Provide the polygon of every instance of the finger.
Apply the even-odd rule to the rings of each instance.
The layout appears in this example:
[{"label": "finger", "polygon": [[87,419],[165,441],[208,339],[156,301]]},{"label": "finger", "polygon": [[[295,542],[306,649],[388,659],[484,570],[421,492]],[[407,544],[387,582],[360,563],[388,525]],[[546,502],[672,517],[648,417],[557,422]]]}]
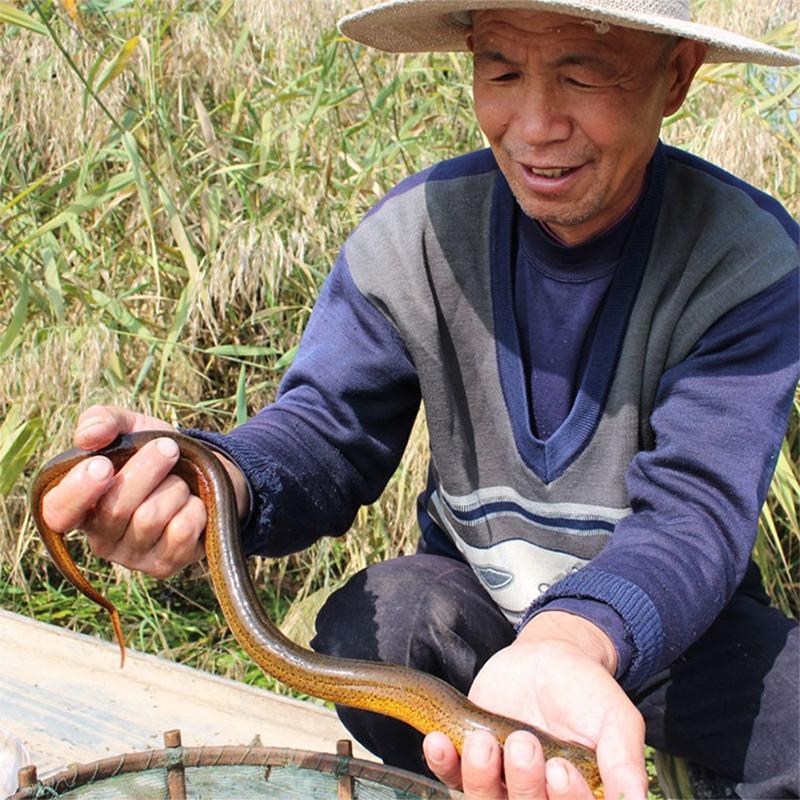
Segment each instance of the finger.
[{"label": "finger", "polygon": [[164,530],[163,534],[153,547],[137,565],[138,569],[158,579],[166,579],[190,564],[202,559],[205,555],[203,535],[207,521],[206,509],[201,499],[190,494],[185,505],[170,521]]},{"label": "finger", "polygon": [[88,450],[96,450],[111,444],[120,434],[130,432],[135,426],[135,415],[129,410],[111,406],[94,405],[82,412],[78,419],[74,439],[76,446]]},{"label": "finger", "polygon": [[[148,498],[167,476],[178,459],[179,451],[177,444],[171,439],[161,438],[149,443],[131,457],[119,471],[105,493],[101,496],[93,510],[86,515],[82,527],[88,535],[91,548],[96,555],[107,560],[116,560],[116,550],[128,530],[132,515],[143,502]],[[138,542],[139,551],[147,546],[143,543]],[[119,555],[126,555],[123,544]]]},{"label": "finger", "polygon": [[454,746],[447,736],[439,732],[434,732],[427,735],[423,742],[423,751],[429,768],[440,781],[452,789],[461,789],[461,768],[460,759]]},{"label": "finger", "polygon": [[462,756],[462,779],[465,798],[472,800],[495,800],[506,797],[502,776],[502,755],[500,746],[495,737],[485,731],[479,730],[466,735]]},{"label": "finger", "polygon": [[607,797],[622,797],[626,800],[645,800],[648,795],[648,780],[643,755],[628,761],[619,761],[610,765],[601,765],[601,776]]},{"label": "finger", "polygon": [[[557,758],[548,760],[545,767],[547,790],[547,797],[552,800],[593,800],[594,794],[578,771],[576,767],[564,759]],[[609,794],[608,797],[617,797]]]},{"label": "finger", "polygon": [[89,408],[79,416],[74,439],[77,447],[89,450],[97,450],[110,444],[121,434],[144,430],[156,430],[174,431],[174,427],[159,419],[134,412],[121,407],[96,405]]},{"label": "finger", "polygon": [[141,554],[151,550],[162,537],[167,527],[173,519],[186,505],[191,495],[189,488],[185,481],[176,475],[170,473],[134,510],[124,536],[125,546],[133,554]]},{"label": "finger", "polygon": [[645,730],[643,718],[634,707],[620,709],[608,719],[603,727],[597,748],[598,764],[607,796],[616,798],[622,796],[627,800],[642,800],[648,796],[648,782],[644,754],[644,738]]},{"label": "finger", "polygon": [[506,741],[503,749],[505,782],[510,800],[544,800],[546,796],[545,761],[541,746],[536,737],[527,732],[519,731],[511,734]]},{"label": "finger", "polygon": [[101,457],[86,459],[66,474],[60,483],[46,493],[42,499],[42,515],[45,522],[49,527],[58,532],[66,532],[80,526],[88,512],[92,509],[109,486],[113,478],[113,466],[108,459]]}]

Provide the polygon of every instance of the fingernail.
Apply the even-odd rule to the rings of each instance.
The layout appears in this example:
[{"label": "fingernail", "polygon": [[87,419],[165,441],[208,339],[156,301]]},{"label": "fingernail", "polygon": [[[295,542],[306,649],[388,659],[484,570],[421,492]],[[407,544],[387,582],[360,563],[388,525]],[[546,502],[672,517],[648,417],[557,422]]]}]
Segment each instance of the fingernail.
[{"label": "fingernail", "polygon": [[546,779],[549,786],[561,794],[567,790],[569,783],[569,775],[564,765],[557,761],[549,761],[546,765]]},{"label": "fingernail", "polygon": [[427,748],[427,752],[429,760],[436,762],[441,762],[444,757],[444,751],[441,747],[434,745],[429,744]]},{"label": "fingernail", "polygon": [[179,450],[177,443],[173,440],[168,438],[161,438],[157,440],[156,445],[160,453],[166,457],[170,458],[174,458],[178,456]]},{"label": "fingernail", "polygon": [[526,766],[533,762],[534,756],[534,749],[529,742],[516,740],[512,739],[508,744],[509,754],[513,762],[520,766]]},{"label": "fingernail", "polygon": [[112,471],[112,465],[106,458],[98,458],[96,459],[90,459],[87,465],[87,472],[90,478],[98,482],[103,482],[109,477]]},{"label": "fingernail", "polygon": [[488,764],[491,758],[492,749],[488,743],[479,738],[469,737],[464,745],[468,750],[468,758],[474,763],[479,766],[484,766]]}]

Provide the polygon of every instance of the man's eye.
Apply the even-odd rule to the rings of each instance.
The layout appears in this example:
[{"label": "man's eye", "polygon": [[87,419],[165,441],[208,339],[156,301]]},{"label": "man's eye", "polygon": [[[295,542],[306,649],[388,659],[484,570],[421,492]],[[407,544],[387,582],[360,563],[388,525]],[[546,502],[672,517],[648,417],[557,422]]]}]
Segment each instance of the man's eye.
[{"label": "man's eye", "polygon": [[596,88],[596,85],[575,79],[576,78],[566,78],[567,83],[578,88],[583,88],[587,89]]},{"label": "man's eye", "polygon": [[515,79],[520,75],[516,72],[507,72],[493,78],[492,79],[493,82],[508,82]]}]

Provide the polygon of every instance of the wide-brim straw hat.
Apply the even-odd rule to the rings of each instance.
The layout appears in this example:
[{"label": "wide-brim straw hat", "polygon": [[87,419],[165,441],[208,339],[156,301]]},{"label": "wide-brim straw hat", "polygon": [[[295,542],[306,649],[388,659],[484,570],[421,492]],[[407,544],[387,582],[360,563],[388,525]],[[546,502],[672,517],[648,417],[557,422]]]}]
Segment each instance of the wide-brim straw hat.
[{"label": "wide-brim straw hat", "polygon": [[470,25],[470,12],[482,10],[511,9],[553,12],[615,25],[701,41],[709,46],[707,62],[746,62],[777,66],[800,65],[800,57],[791,52],[781,50],[726,30],[691,22],[690,0],[592,0],[588,2],[566,2],[542,0],[388,0],[379,4],[346,16],[339,23],[340,32],[354,40],[388,52],[434,52],[466,50],[465,31]]}]

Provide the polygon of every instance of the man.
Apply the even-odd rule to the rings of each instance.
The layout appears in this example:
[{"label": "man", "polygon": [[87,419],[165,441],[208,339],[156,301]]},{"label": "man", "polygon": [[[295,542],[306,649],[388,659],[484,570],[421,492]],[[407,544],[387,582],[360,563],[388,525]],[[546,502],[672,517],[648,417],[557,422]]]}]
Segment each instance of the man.
[{"label": "man", "polygon": [[[276,555],[303,548],[320,535],[345,532],[359,506],[376,498],[399,461],[421,397],[425,404],[432,449],[430,481],[418,507],[422,534],[419,554],[368,568],[332,597],[320,614],[314,647],[333,654],[404,663],[440,675],[486,707],[595,747],[607,797],[645,798],[644,740],[730,779],[741,797],[797,797],[797,626],[769,607],[749,556],[797,378],[797,227],[775,201],[705,162],[658,143],[660,120],[680,108],[696,71],[706,58],[797,64],[796,58],[722,31],[691,24],[682,3],[471,1],[394,0],[343,20],[342,32],[369,44],[395,50],[468,49],[473,51],[475,114],[492,148],[435,166],[401,184],[371,211],[346,243],[323,291],[276,403],[227,436],[193,431],[216,447],[233,477],[248,551]],[[45,517],[56,530],[82,523],[97,554],[162,577],[201,557],[205,510],[170,469],[177,453],[164,439],[145,449],[115,477],[104,458],[89,459],[45,498]],[[534,736],[517,731],[503,748],[482,732],[468,737],[461,760],[442,734],[419,735],[393,720],[344,709],[341,716],[360,741],[393,764],[431,771],[471,797],[590,797],[588,788],[570,763],[545,759]],[[167,425],[123,410],[94,407],[81,416],[75,441],[87,449],[107,444],[118,432]]]}]

